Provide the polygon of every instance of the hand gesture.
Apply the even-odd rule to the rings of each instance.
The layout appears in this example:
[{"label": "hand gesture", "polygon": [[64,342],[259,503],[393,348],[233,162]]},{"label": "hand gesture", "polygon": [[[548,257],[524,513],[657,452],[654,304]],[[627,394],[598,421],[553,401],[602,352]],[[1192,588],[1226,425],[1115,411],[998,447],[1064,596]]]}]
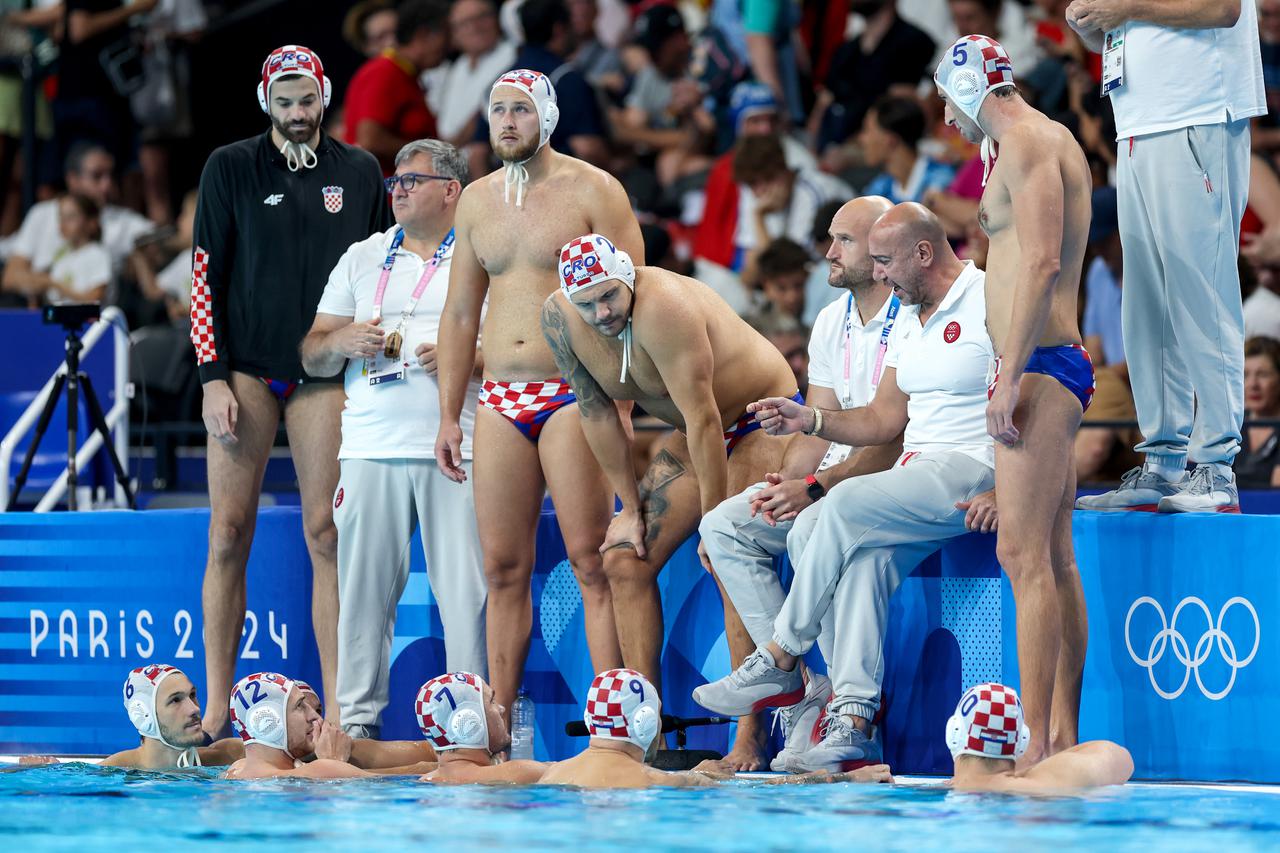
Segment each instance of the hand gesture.
[{"label": "hand gesture", "polygon": [[755,414],[756,419],[767,434],[774,435],[785,435],[811,430],[814,423],[814,409],[797,402],[793,399],[781,397],[770,397],[747,405],[747,412]]}]

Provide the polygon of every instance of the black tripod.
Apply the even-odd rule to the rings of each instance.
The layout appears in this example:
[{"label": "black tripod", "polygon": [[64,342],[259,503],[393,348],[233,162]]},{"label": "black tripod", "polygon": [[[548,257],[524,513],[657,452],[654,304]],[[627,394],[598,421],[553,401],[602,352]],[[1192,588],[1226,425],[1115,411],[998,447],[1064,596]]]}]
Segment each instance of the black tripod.
[{"label": "black tripod", "polygon": [[[57,376],[36,426],[36,430],[15,480],[6,511],[12,511],[26,482],[38,447],[48,428],[58,401],[65,387],[67,399],[68,458],[67,463],[67,502],[69,511],[77,511],[77,475],[78,393],[82,386],[90,422],[99,434],[114,469],[116,481],[124,490],[130,509],[136,509],[135,498],[128,481],[127,474],[115,450],[109,428],[89,376],[80,370],[80,356],[83,346],[80,336],[80,318],[61,322],[66,333],[65,354],[66,372]],[[46,313],[46,323],[51,315]]]}]

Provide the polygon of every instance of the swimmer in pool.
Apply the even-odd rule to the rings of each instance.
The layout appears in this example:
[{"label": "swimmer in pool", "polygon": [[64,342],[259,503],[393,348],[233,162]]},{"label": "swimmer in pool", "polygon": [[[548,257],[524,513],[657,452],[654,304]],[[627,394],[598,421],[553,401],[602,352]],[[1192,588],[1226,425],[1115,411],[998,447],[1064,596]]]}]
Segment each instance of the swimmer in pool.
[{"label": "swimmer in pool", "polygon": [[519,784],[536,782],[548,768],[547,764],[526,759],[498,763],[496,756],[510,746],[510,738],[505,720],[505,709],[497,701],[494,689],[475,673],[455,672],[433,678],[421,687],[415,703],[415,713],[424,737],[434,748],[439,756],[439,765],[434,771],[422,777],[422,781],[437,783]]},{"label": "swimmer in pool", "polygon": [[[584,718],[590,737],[588,747],[576,757],[553,765],[539,780],[540,784],[570,785],[588,788],[700,787],[713,785],[734,777],[720,761],[705,761],[692,771],[664,771],[648,766],[661,744],[661,702],[655,689],[640,673],[625,668],[603,672],[595,678],[588,692]],[[767,784],[796,784],[847,781],[892,782],[887,765],[877,765],[848,773],[792,775],[765,780]]]},{"label": "swimmer in pool", "polygon": [[128,674],[123,690],[124,706],[130,720],[140,735],[140,746],[113,754],[102,761],[101,766],[156,770],[228,764],[243,756],[243,747],[238,738],[223,739],[207,746],[201,723],[201,710],[194,685],[182,671],[165,664],[150,664],[133,670]]},{"label": "swimmer in pool", "polygon": [[[150,664],[129,672],[124,688],[124,707],[141,738],[140,746],[113,754],[100,762],[100,766],[150,770],[170,770],[189,767],[228,765],[245,757],[244,744],[239,737],[224,739],[205,746],[203,732],[192,726],[192,720],[199,722],[201,710],[194,686],[183,672],[166,664]],[[351,745],[350,763],[359,768],[377,771],[381,776],[418,773],[435,762],[435,752],[427,742],[354,740]],[[306,682],[294,681],[296,685],[321,714],[319,697]],[[57,758],[45,756],[30,756],[20,763],[27,766],[59,763]]]},{"label": "swimmer in pool", "polygon": [[965,693],[947,724],[946,741],[955,763],[952,787],[959,791],[983,791],[1037,795],[1066,794],[1092,788],[1125,783],[1133,773],[1133,758],[1125,748],[1109,741],[1090,741],[1056,753],[1022,774],[1015,772],[1015,762],[1025,751],[1033,735],[1024,720],[1021,703],[1015,690],[998,684],[980,684]]},{"label": "swimmer in pool", "polygon": [[[703,515],[780,466],[790,440],[765,434],[746,406],[767,395],[801,399],[793,371],[776,347],[746,324],[714,291],[698,281],[652,266],[635,266],[630,256],[607,235],[592,232],[565,244],[559,256],[560,288],[542,306],[542,330],[559,369],[576,394],[584,436],[623,505],[601,546],[612,595],[623,662],[658,685],[664,621],[656,578],[672,553],[696,530]],[[674,428],[637,484],[628,438],[613,401],[630,400]],[[749,767],[763,762],[758,750],[740,735],[733,757]],[[730,599],[721,592],[729,636],[747,633]],[[750,715],[739,722],[745,730],[756,724]]]},{"label": "swimmer in pool", "polygon": [[[351,764],[352,740],[339,726],[327,723],[321,715],[319,702],[313,690],[303,682],[295,682],[277,673],[255,673],[239,681],[231,695],[230,710],[233,727],[244,743],[244,757],[227,769],[225,777],[231,779],[254,779],[286,776],[319,779],[366,777],[375,774]],[[423,772],[429,765],[402,769],[407,773]]]}]

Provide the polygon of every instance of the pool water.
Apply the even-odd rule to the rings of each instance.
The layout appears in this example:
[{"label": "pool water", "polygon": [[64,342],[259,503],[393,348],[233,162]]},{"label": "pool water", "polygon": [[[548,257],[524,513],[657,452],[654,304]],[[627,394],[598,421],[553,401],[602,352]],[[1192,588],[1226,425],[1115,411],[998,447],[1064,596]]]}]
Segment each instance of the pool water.
[{"label": "pool water", "polygon": [[1007,851],[1067,848],[1226,851],[1280,848],[1280,794],[1250,789],[1132,785],[1075,799],[1027,799],[988,795],[956,794],[938,786],[838,785],[771,787],[744,779],[711,789],[626,791],[428,786],[407,778],[317,783],[301,781],[226,782],[210,770],[191,777],[64,764],[0,774],[0,836],[15,843],[9,853],[51,850],[271,849],[276,844],[305,844],[310,850],[548,850],[745,851],[890,850]]}]

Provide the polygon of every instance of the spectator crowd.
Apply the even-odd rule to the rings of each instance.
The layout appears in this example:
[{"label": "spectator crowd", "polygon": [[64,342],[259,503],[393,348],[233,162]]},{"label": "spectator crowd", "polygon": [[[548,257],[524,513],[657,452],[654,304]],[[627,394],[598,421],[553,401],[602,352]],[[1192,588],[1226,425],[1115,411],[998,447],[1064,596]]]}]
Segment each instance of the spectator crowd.
[{"label": "spectator crowd", "polygon": [[[978,149],[945,123],[931,76],[941,51],[960,33],[984,33],[1002,41],[1026,101],[1069,128],[1086,153],[1093,176],[1093,216],[1080,303],[1083,336],[1097,370],[1096,400],[1084,418],[1109,424],[1080,431],[1075,454],[1080,482],[1114,480],[1134,462],[1135,429],[1110,425],[1136,419],[1119,311],[1124,282],[1116,196],[1116,130],[1110,99],[1099,97],[1103,64],[1067,24],[1067,0],[507,0],[362,0],[351,5],[339,27],[358,70],[334,82],[338,95],[325,117],[327,134],[370,151],[390,176],[396,153],[414,139],[439,138],[463,150],[474,176],[494,170],[484,106],[494,79],[512,67],[543,71],[555,84],[561,113],[549,145],[607,170],[621,180],[641,224],[647,261],[705,282],[784,353],[804,391],[809,328],[835,294],[827,285],[828,224],[839,204],[862,194],[923,203],[937,215],[958,255],[984,268],[988,242],[977,222],[984,172]],[[121,306],[135,334],[134,370],[145,382],[152,419],[198,420],[198,386],[187,336],[195,189],[175,184],[174,162],[192,136],[191,49],[211,22],[202,0],[0,0],[0,305],[20,308],[61,301],[100,301]],[[1246,408],[1251,418],[1276,418],[1280,379],[1280,112],[1252,119],[1252,165],[1239,259],[1245,320]],[[1267,104],[1280,106],[1280,0],[1256,0]],[[1250,485],[1280,485],[1274,430],[1259,426],[1244,436]],[[23,85],[18,69],[28,57],[53,75],[34,95],[35,159],[22,157]],[[24,172],[35,176],[42,200],[24,212],[17,192]],[[263,25],[280,20],[278,9],[264,13]]]}]

